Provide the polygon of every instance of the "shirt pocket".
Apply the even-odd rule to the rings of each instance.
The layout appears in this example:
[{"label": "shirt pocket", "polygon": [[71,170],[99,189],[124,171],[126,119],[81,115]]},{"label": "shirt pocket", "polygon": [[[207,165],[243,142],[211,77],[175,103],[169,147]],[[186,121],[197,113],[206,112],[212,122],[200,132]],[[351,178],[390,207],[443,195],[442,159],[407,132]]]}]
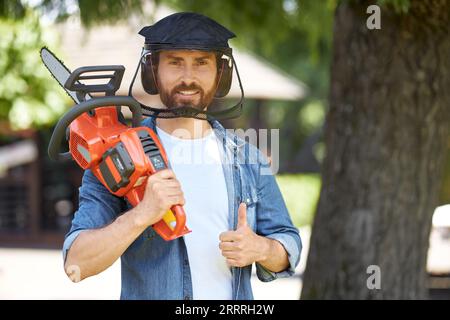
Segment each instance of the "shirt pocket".
[{"label": "shirt pocket", "polygon": [[254,231],[256,231],[257,211],[258,196],[255,190],[248,188],[244,190],[243,191],[241,199],[241,202],[245,203],[247,208],[247,222],[249,227]]}]

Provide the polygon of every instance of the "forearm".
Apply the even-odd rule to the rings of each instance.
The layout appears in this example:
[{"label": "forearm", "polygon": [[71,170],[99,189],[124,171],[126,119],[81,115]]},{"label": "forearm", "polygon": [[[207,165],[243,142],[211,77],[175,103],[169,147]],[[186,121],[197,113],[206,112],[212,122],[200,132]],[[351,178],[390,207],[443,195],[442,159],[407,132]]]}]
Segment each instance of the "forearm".
[{"label": "forearm", "polygon": [[146,226],[137,222],[136,216],[138,208],[134,208],[120,216],[111,224],[100,229],[90,230],[81,233],[73,243],[67,255],[65,266],[66,272],[72,281],[76,282],[103,271],[113,264],[123,253],[136,238],[145,230]]},{"label": "forearm", "polygon": [[281,243],[275,240],[262,236],[258,236],[258,241],[260,242],[261,254],[259,258],[256,262],[265,268],[272,272],[280,272],[288,268],[289,264],[288,255],[286,251]]}]

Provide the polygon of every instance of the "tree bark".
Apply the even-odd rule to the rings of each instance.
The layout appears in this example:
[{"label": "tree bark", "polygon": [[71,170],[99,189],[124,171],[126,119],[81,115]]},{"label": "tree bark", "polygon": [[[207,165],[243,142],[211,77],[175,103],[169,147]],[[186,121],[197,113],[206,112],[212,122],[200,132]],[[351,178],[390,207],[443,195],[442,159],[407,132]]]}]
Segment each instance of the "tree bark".
[{"label": "tree bark", "polygon": [[[400,14],[387,7],[381,7],[381,30],[369,30],[366,26],[368,2],[344,1],[337,7],[334,30],[334,49],[331,74],[330,109],[327,115],[325,139],[327,152],[322,171],[323,185],[313,229],[302,293],[303,299],[427,299],[426,262],[432,214],[437,204],[450,125],[450,44],[449,27],[450,1],[430,1],[412,0],[407,14]],[[381,273],[381,289],[368,289],[367,282],[372,273],[368,274],[366,269],[371,265],[379,266]]]}]

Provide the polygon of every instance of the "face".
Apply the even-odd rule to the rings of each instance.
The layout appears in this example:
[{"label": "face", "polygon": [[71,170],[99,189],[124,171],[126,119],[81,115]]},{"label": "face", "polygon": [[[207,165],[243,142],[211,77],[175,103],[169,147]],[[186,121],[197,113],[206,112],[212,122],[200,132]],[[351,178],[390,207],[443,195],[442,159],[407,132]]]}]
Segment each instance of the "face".
[{"label": "face", "polygon": [[157,80],[161,99],[164,104],[169,108],[188,106],[203,110],[210,104],[214,97],[217,84],[216,77],[217,79],[216,55],[211,52],[188,50],[173,50],[169,51],[160,51],[157,75]]}]

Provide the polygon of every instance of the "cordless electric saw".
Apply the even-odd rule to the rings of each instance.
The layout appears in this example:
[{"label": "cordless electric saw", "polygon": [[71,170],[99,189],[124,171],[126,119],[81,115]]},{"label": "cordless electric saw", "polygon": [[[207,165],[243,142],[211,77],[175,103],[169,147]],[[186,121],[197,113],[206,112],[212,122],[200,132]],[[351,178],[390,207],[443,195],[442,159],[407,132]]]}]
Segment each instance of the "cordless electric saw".
[{"label": "cordless electric saw", "polygon": [[[71,73],[64,65],[48,48],[41,48],[41,59],[52,75],[65,90],[76,104],[60,118],[54,130],[48,148],[48,152],[51,159],[56,160],[73,158],[82,169],[90,169],[97,178],[110,192],[119,197],[125,197],[132,206],[136,206],[143,198],[148,177],[158,171],[168,167],[167,156],[155,132],[147,127],[140,126],[142,114],[140,104],[130,96],[116,96],[115,92],[119,89],[125,68],[121,65],[81,67]],[[182,205],[174,205],[164,216],[162,220],[152,226],[157,233],[165,240],[173,240],[191,231],[185,226],[186,218]],[[132,114],[132,127],[128,127],[121,115],[120,106],[128,107]],[[69,142],[69,152],[59,153],[61,143],[64,138]],[[83,81],[103,80],[104,84],[88,84]],[[94,96],[90,93],[105,93],[100,97]]]}]

